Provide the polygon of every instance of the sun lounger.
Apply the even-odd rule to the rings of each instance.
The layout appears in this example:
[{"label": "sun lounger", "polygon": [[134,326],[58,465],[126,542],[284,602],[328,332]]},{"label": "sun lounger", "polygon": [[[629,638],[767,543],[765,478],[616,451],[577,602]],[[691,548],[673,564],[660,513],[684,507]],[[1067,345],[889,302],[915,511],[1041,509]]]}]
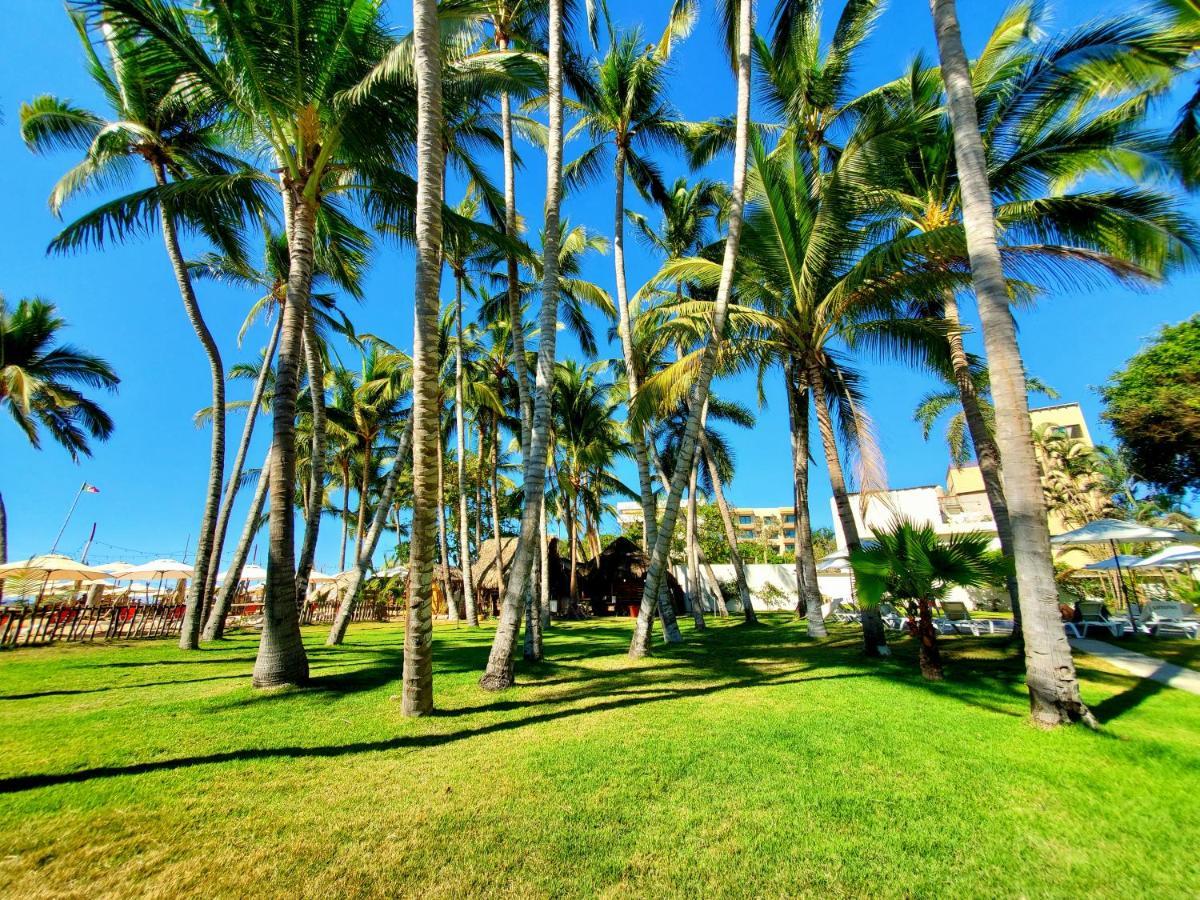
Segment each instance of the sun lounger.
[{"label": "sun lounger", "polygon": [[861,614],[857,609],[852,600],[835,601],[830,617],[833,621],[841,623],[854,623],[861,621]]},{"label": "sun lounger", "polygon": [[1190,639],[1196,639],[1200,631],[1200,620],[1188,618],[1184,604],[1177,602],[1152,601],[1143,612],[1141,623],[1151,636],[1157,637],[1161,632],[1182,634]]},{"label": "sun lounger", "polygon": [[966,604],[961,601],[942,601],[943,616],[936,620],[939,630],[945,633],[967,633],[977,636],[1011,630],[1013,624],[1006,620],[998,620],[990,618],[974,618]]},{"label": "sun lounger", "polygon": [[896,609],[893,604],[885,602],[880,604],[879,610],[881,618],[885,627],[897,631],[901,631],[906,629],[907,618]]},{"label": "sun lounger", "polygon": [[1107,631],[1112,637],[1121,637],[1130,623],[1122,619],[1113,618],[1106,616],[1103,602],[1096,600],[1084,600],[1079,603],[1081,622],[1073,623],[1084,638],[1091,629],[1098,629]]}]

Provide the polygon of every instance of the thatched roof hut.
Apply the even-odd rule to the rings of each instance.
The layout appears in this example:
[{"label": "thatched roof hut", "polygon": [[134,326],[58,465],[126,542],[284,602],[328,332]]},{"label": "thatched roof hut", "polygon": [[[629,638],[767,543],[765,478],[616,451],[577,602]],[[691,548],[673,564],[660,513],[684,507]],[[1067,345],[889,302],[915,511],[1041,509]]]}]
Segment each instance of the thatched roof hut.
[{"label": "thatched roof hut", "polygon": [[[645,584],[648,560],[641,547],[626,537],[620,536],[613,540],[598,557],[579,564],[578,573],[582,595],[589,601],[595,615],[636,614]],[[678,613],[683,611],[683,590],[668,570],[666,574],[669,594]]]},{"label": "thatched roof hut", "polygon": [[[486,539],[480,545],[478,554],[472,565],[472,576],[481,601],[498,613],[498,606],[505,581],[509,573],[519,538],[512,536],[502,536],[498,542],[493,538]],[[557,539],[553,538],[548,542],[551,601],[565,598],[568,593],[567,577],[557,551]]]}]

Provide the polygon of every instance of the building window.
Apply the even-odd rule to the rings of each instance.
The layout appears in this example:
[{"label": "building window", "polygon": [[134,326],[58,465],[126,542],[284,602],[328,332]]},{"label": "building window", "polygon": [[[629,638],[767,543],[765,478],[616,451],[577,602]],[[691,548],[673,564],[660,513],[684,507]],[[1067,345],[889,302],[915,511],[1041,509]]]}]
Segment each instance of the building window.
[{"label": "building window", "polygon": [[744,525],[749,525],[753,524],[753,515],[739,515],[739,524]]},{"label": "building window", "polygon": [[1055,433],[1067,438],[1074,439],[1082,439],[1082,428],[1078,425],[1066,425],[1064,426],[1054,426],[1051,430]]},{"label": "building window", "polygon": [[787,529],[784,533],[784,537],[788,539],[795,539],[795,529]]},{"label": "building window", "polygon": [[784,522],[787,524],[795,524],[795,513],[784,514]]}]

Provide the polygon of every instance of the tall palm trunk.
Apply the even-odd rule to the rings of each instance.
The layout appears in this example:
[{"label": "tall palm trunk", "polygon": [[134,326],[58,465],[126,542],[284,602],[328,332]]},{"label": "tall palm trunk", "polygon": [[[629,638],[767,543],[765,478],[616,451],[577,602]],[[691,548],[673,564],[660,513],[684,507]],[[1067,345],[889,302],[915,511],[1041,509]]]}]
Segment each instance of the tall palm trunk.
[{"label": "tall palm trunk", "polygon": [[467,625],[478,626],[469,539],[469,527],[467,493],[464,385],[462,344],[463,338],[463,312],[462,279],[456,275],[456,306],[455,385],[456,459],[458,486],[459,552]]},{"label": "tall palm trunk", "polygon": [[[212,432],[209,475],[202,518],[197,539],[194,576],[189,585],[179,643],[180,649],[198,649],[205,599],[205,591],[209,583],[208,572],[222,490],[225,444],[225,374],[220,353],[200,309],[179,243],[173,217],[166,204],[160,204],[160,220],[165,248],[175,276],[187,316],[202,346],[210,367],[212,402]],[[156,183],[161,187],[167,183],[164,164],[160,161],[152,165]]]},{"label": "tall palm trunk", "polygon": [[540,592],[541,596],[540,615],[541,622],[535,638],[538,642],[538,659],[542,658],[541,641],[544,630],[549,627],[551,619],[551,586],[549,564],[549,539],[546,518],[544,497],[540,514],[539,536],[541,561],[540,573]]},{"label": "tall palm trunk", "polygon": [[309,503],[305,520],[305,530],[297,565],[296,580],[297,603],[298,609],[303,607],[307,594],[324,506],[325,421],[324,366],[321,343],[316,331],[312,310],[310,305],[304,316],[304,348],[312,413],[312,462],[309,483]]},{"label": "tall palm trunk", "polygon": [[563,107],[562,84],[563,60],[563,0],[548,0],[548,107],[547,180],[543,250],[543,275],[542,300],[539,318],[539,345],[531,435],[528,455],[523,458],[524,474],[523,483],[525,502],[522,512],[520,536],[514,553],[500,617],[486,669],[480,683],[486,689],[498,690],[513,685],[513,656],[533,554],[536,553],[545,478],[550,419],[550,404],[556,346],[556,331],[559,290],[558,280],[559,222],[562,188]]},{"label": "tall palm trunk", "polygon": [[[812,392],[814,406],[836,508],[848,549],[853,550],[860,548],[861,540],[849,498],[836,442],[836,438],[820,371],[811,364],[807,372],[808,387]],[[864,653],[870,657],[889,654],[881,617],[877,606],[863,606],[861,617],[864,635]]]},{"label": "tall palm trunk", "polygon": [[[517,383],[521,428],[520,432],[522,460],[528,455],[532,427],[533,403],[529,389],[529,374],[525,346],[523,320],[519,287],[518,263],[515,254],[506,253],[506,292],[512,335],[515,374]],[[510,95],[504,91],[500,99],[505,208],[505,234],[513,240],[517,239],[517,210],[515,196],[515,158]],[[508,48],[508,37],[497,32],[496,41],[497,48],[502,51]]]},{"label": "tall palm trunk", "polygon": [[263,628],[252,681],[257,688],[304,683],[308,676],[308,665],[301,637],[297,604],[293,494],[296,480],[296,408],[301,364],[304,357],[304,319],[308,309],[312,275],[316,211],[315,202],[304,198],[298,186],[288,183],[283,188],[290,197],[291,210],[288,231],[289,259],[288,300],[284,308],[273,403],[273,435],[269,493],[269,546],[264,601]]},{"label": "tall palm trunk", "polygon": [[272,366],[282,325],[281,314],[276,320],[264,353],[263,365],[256,381],[247,410],[247,417],[232,467],[217,521],[209,564],[205,623],[216,595],[216,580],[233,505],[237,494],[268,376]]},{"label": "tall palm trunk", "polygon": [[459,616],[456,599],[453,594],[450,572],[447,533],[445,491],[444,462],[445,453],[442,430],[439,425],[437,437],[437,483],[438,491],[437,518],[440,564],[439,574],[444,598],[447,606],[447,616],[449,621],[458,622]]},{"label": "tall palm trunk", "polygon": [[349,512],[348,507],[350,486],[349,479],[348,463],[342,463],[342,473],[343,497],[341,506],[342,518],[342,528],[339,561],[339,572],[345,571],[345,562],[349,531]]},{"label": "tall palm trunk", "polygon": [[360,553],[364,544],[366,532],[366,514],[370,492],[370,481],[371,461],[374,451],[374,437],[368,437],[364,447],[364,462],[357,490],[359,500],[355,533],[355,550],[356,556]]},{"label": "tall palm trunk", "polygon": [[[7,517],[2,495],[0,495],[0,564],[7,563]],[[0,601],[3,597],[4,579],[0,578]]]},{"label": "tall palm trunk", "polygon": [[682,493],[692,464],[702,412],[706,406],[709,388],[716,366],[717,356],[724,334],[737,254],[743,225],[751,82],[751,49],[754,17],[753,0],[741,0],[738,6],[737,51],[737,91],[736,134],[732,183],[728,212],[728,230],[724,251],[721,276],[713,312],[712,333],[702,355],[696,379],[690,391],[689,412],[667,501],[648,564],[646,582],[630,651],[630,656],[639,657],[650,652],[653,609],[659,596]]},{"label": "tall palm trunk", "polygon": [[1025,376],[996,239],[994,213],[970,75],[953,0],[930,0],[953,134],[962,197],[965,234],[982,326],[996,416],[996,438],[1005,470],[1004,492],[1010,516],[1025,641],[1026,677],[1033,721],[1046,728],[1080,719],[1092,726],[1096,722],[1082,700],[1073,661],[1059,615],[1045,504],[1032,439]]},{"label": "tall palm trunk", "polygon": [[413,373],[413,515],[410,546],[410,585],[403,665],[402,714],[412,716],[428,714],[433,711],[432,646],[432,584],[435,547],[435,505],[438,501],[436,477],[437,431],[439,427],[438,382],[438,323],[442,236],[440,188],[444,166],[440,33],[436,0],[413,0],[414,67],[418,84],[416,233],[417,259],[415,290]]},{"label": "tall palm trunk", "polygon": [[222,638],[226,621],[240,582],[240,574],[246,563],[254,537],[257,531],[270,484],[270,468],[274,447],[268,449],[251,502],[244,527],[227,571],[226,578],[216,596],[204,625],[203,640],[208,641]]},{"label": "tall palm trunk", "polygon": [[[626,149],[618,144],[614,166],[614,175],[616,187],[613,248],[618,317],[618,332],[623,352],[630,407],[639,389],[639,381],[636,357],[633,341],[624,258],[624,193],[626,173]],[[643,548],[649,554],[656,542],[658,531],[657,506],[654,496],[647,436],[643,428],[631,427],[631,435],[639,483],[639,495],[643,513]],[[659,591],[657,610],[665,639],[669,644],[682,641],[674,610],[665,591]]]},{"label": "tall palm trunk", "polygon": [[[998,448],[983,416],[963,342],[957,301],[953,289],[944,292],[943,317],[949,327],[948,334],[951,362],[965,418],[997,532],[1002,552],[1007,559],[1013,561],[1012,533],[1007,501],[1004,494],[1001,461]],[[1019,640],[1021,626],[1019,592],[1014,566],[1005,579],[1014,616],[1014,636]]]},{"label": "tall palm trunk", "polygon": [[511,576],[511,561],[509,572],[505,573],[503,565],[503,556],[499,552],[501,545],[501,523],[499,511],[498,449],[499,439],[499,422],[493,419],[493,438],[491,446],[491,480],[489,498],[492,521],[493,535],[497,543],[498,561],[498,574],[501,587],[501,596],[506,592],[508,581]]},{"label": "tall palm trunk", "polygon": [[697,551],[697,511],[696,494],[699,457],[694,453],[689,478],[685,544],[687,555],[688,583],[688,591],[691,597],[693,619],[697,630],[706,630],[699,566],[699,555]]},{"label": "tall palm trunk", "polygon": [[754,610],[746,576],[745,565],[739,551],[735,525],[729,505],[725,496],[720,476],[712,456],[706,433],[702,429],[699,433],[700,446],[709,474],[730,552],[744,618],[747,624],[757,624],[758,621]]},{"label": "tall palm trunk", "polygon": [[544,498],[539,519],[539,528],[538,532],[539,552],[535,558],[533,567],[536,584],[533,589],[527,593],[526,617],[523,653],[527,661],[540,661],[543,657],[543,608],[548,602],[546,586],[548,574],[546,570],[547,558],[547,550],[544,532]]},{"label": "tall palm trunk", "polygon": [[573,617],[578,616],[578,583],[577,579],[578,559],[578,549],[574,505],[573,501],[567,504],[565,512],[569,553],[569,614]]},{"label": "tall palm trunk", "polygon": [[788,402],[793,474],[795,534],[795,567],[799,593],[797,613],[801,602],[805,607],[808,635],[817,639],[829,636],[824,620],[813,542],[809,504],[809,394],[797,380],[799,376],[789,360],[784,366],[785,386]]},{"label": "tall palm trunk", "polygon": [[[400,477],[409,459],[413,430],[413,423],[411,417],[399,440],[392,467],[386,479],[364,541],[357,552],[354,569],[344,589],[338,611],[326,641],[326,645],[338,645],[342,643],[355,609],[366,572],[370,565],[379,540],[386,527],[386,520],[391,509]],[[397,532],[397,543],[401,537]]]}]

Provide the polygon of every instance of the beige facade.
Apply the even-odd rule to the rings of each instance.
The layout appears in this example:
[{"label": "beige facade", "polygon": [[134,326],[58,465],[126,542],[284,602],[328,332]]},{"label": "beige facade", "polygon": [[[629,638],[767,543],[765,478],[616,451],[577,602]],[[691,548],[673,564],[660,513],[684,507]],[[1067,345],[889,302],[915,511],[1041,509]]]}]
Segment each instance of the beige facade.
[{"label": "beige facade", "polygon": [[[731,510],[739,541],[759,543],[765,533],[772,547],[778,552],[786,555],[795,553],[795,524],[794,507],[742,507]],[[640,503],[626,501],[617,504],[616,509],[618,523],[623,529],[626,525],[639,524],[644,520]]]}]

